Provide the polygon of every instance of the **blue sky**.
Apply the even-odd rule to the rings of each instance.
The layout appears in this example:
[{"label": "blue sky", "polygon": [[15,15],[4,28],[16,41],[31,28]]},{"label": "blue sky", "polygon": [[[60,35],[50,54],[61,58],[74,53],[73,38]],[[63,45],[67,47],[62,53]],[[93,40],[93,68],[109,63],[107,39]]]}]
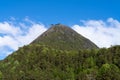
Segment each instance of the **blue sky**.
[{"label": "blue sky", "polygon": [[3,59],[14,51],[18,50],[18,48],[28,44],[40,35],[49,28],[51,23],[52,24],[61,23],[69,26],[79,33],[86,37],[92,41],[100,47],[109,47],[112,45],[120,45],[120,9],[119,11],[120,5],[119,6],[120,1],[118,0],[0,0],[0,59]]},{"label": "blue sky", "polygon": [[1,20],[6,19],[12,16],[13,17],[17,18],[22,19],[27,16],[34,20],[38,20],[45,24],[49,24],[48,25],[52,23],[59,23],[59,22],[64,24],[71,25],[75,23],[79,23],[79,20],[98,19],[102,19],[104,20],[110,17],[112,17],[116,19],[120,20],[120,9],[119,11],[120,4],[119,6],[120,1],[118,0],[0,0],[0,18]]}]

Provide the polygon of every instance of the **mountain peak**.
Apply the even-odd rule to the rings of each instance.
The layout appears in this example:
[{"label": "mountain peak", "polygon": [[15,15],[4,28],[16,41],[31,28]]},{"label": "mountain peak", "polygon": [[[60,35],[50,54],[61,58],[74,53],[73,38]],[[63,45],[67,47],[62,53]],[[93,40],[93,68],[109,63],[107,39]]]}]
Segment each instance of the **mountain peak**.
[{"label": "mountain peak", "polygon": [[61,32],[66,31],[71,29],[67,26],[60,24],[54,24],[56,25],[52,24],[50,30],[49,28],[47,32],[57,31],[55,32],[59,31],[57,32]]},{"label": "mountain peak", "polygon": [[68,34],[73,33],[76,31],[73,31],[70,27],[60,24],[54,24],[56,25],[52,25],[43,35],[48,34],[52,32],[61,33],[61,34],[70,33]]},{"label": "mountain peak", "polygon": [[69,27],[61,24],[57,24],[53,25],[53,23],[50,28],[36,39],[37,40],[35,40],[31,43],[35,44],[38,43],[36,44],[41,44],[50,46],[56,49],[68,50],[72,50],[87,49],[98,48],[95,44],[86,38],[79,34],[75,31]]}]

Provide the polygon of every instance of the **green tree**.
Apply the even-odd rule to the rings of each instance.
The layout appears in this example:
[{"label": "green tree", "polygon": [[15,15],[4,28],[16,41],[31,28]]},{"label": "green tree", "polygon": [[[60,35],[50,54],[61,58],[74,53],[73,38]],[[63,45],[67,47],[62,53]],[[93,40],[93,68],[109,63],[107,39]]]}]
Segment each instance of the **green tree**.
[{"label": "green tree", "polygon": [[120,76],[118,75],[120,75],[120,71],[118,67],[116,65],[112,64],[111,64],[105,63],[107,64],[103,64],[101,68],[100,67],[99,72],[97,78],[99,80],[120,80]]},{"label": "green tree", "polygon": [[3,78],[3,75],[1,71],[0,72],[0,80]]}]

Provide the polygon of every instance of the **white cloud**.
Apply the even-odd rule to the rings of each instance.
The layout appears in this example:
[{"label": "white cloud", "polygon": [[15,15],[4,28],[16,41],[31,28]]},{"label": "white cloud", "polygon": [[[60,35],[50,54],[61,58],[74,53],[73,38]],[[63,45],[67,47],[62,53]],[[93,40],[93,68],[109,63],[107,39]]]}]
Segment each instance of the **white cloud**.
[{"label": "white cloud", "polygon": [[[48,29],[42,24],[38,23],[37,23],[33,21],[30,22],[21,23],[23,22],[21,22],[16,25],[14,25],[14,22],[0,22],[0,53],[1,51],[0,56],[1,59],[1,55],[4,57],[13,51],[17,50],[19,46],[20,47],[24,45],[26,45],[33,41],[35,39],[41,34]],[[25,23],[29,23],[30,24],[29,26]],[[26,20],[30,21],[29,19]]]},{"label": "white cloud", "polygon": [[29,29],[27,34],[23,36],[18,36],[17,39],[22,45],[28,44],[35,39],[41,34],[48,29],[43,26],[45,25],[39,24],[33,24]]},{"label": "white cloud", "polygon": [[15,35],[21,32],[20,28],[18,27],[13,26],[13,25],[8,22],[0,22],[0,34],[4,34]]},{"label": "white cloud", "polygon": [[[33,41],[35,39],[45,31],[48,29],[43,25],[43,24],[32,21],[27,18],[25,18],[25,21],[21,22],[15,22],[15,19],[11,21],[7,22],[9,21],[0,22],[0,59],[2,59],[6,56],[10,54],[11,52],[17,50],[19,46],[20,47],[24,45],[26,45]],[[110,47],[111,45],[115,45],[120,44],[120,23],[119,21],[112,18],[110,18],[106,20],[108,21],[98,20],[90,20],[86,21],[84,20],[80,21],[84,24],[80,25],[77,25],[77,24],[71,27],[79,33],[81,34],[92,41],[100,47]]]},{"label": "white cloud", "polygon": [[76,25],[72,26],[73,29],[79,33],[92,41],[100,47],[110,47],[112,45],[120,45],[120,22],[112,18],[108,18],[108,20],[106,21],[99,20],[95,20],[81,21],[83,24],[84,25]]},{"label": "white cloud", "polygon": [[0,47],[9,46],[11,49],[16,50],[18,46],[19,43],[12,37],[10,36],[3,36],[5,37],[0,37]]}]

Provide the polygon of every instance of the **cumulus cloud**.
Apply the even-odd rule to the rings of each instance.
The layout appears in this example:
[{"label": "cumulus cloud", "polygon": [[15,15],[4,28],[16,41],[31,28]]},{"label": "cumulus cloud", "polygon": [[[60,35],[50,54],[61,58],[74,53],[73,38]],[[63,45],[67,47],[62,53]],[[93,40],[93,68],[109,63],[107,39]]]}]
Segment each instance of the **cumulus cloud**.
[{"label": "cumulus cloud", "polygon": [[[4,22],[0,22],[0,58],[2,58],[8,55],[13,51],[17,50],[19,46],[20,47],[24,45],[26,45],[30,43],[45,31],[48,29],[43,25],[44,24],[34,22],[34,21],[29,22],[25,20],[27,22],[18,22],[16,26],[16,24],[13,23],[15,22],[6,22],[8,21]],[[25,24],[27,23],[30,25]],[[27,19],[27,20],[31,21],[28,19]]]},{"label": "cumulus cloud", "polygon": [[4,34],[15,35],[19,33],[20,33],[21,29],[20,31],[19,27],[15,27],[7,22],[0,22],[0,34]]},{"label": "cumulus cloud", "polygon": [[77,24],[72,26],[73,29],[79,33],[92,41],[100,47],[110,47],[112,45],[120,45],[120,23],[119,21],[112,18],[108,18],[106,21],[100,20],[84,20],[80,21],[82,22],[82,25],[77,25]]},{"label": "cumulus cloud", "polygon": [[18,35],[17,39],[20,43],[24,45],[24,44],[28,44],[35,39],[45,31],[48,29],[43,26],[45,25],[39,24],[33,24],[29,29],[27,33],[25,34],[27,35],[19,36]]},{"label": "cumulus cloud", "polygon": [[[6,21],[0,22],[0,59],[2,59],[4,58],[11,53],[24,45],[26,45],[30,43],[45,31],[48,29],[42,24],[37,22],[36,22],[29,20],[31,19],[25,18],[25,20],[21,22],[17,22],[15,18],[11,18],[13,19],[10,21]],[[72,26],[73,29],[79,33],[92,41],[100,47],[110,47],[112,45],[119,45],[120,43],[120,23],[119,21],[112,18],[108,18],[106,21],[100,20],[82,20],[81,22],[82,24],[80,25],[76,24]]]}]

